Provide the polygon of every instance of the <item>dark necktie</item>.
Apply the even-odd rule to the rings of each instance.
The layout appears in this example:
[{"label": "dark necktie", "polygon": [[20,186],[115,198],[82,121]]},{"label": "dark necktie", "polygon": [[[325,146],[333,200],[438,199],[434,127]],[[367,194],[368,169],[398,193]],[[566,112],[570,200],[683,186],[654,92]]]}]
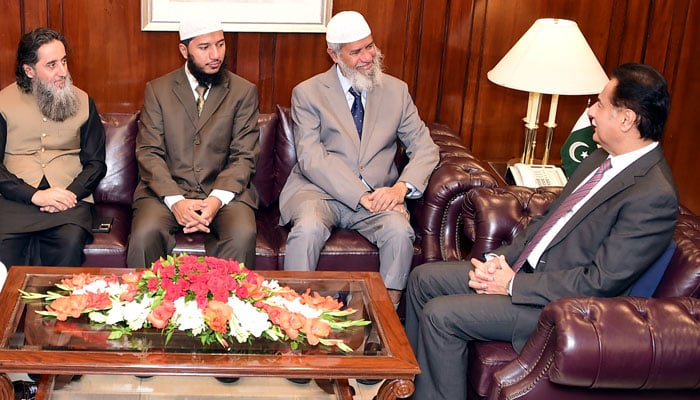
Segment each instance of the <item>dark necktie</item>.
[{"label": "dark necktie", "polygon": [[576,190],[568,196],[544,223],[528,243],[513,266],[513,270],[517,273],[525,263],[528,257],[542,238],[544,237],[560,218],[573,209],[574,206],[585,197],[598,183],[602,178],[604,174],[612,165],[608,157],[604,162],[587,181]]},{"label": "dark necktie", "polygon": [[198,95],[198,99],[197,97],[196,102],[198,113],[198,115],[201,115],[202,110],[204,106],[205,100],[205,94],[208,89],[208,87],[200,84],[195,89]]},{"label": "dark necktie", "polygon": [[361,94],[357,92],[351,87],[348,92],[355,98],[351,107],[351,113],[360,138],[362,135],[363,124],[364,114],[364,110],[361,99]]}]

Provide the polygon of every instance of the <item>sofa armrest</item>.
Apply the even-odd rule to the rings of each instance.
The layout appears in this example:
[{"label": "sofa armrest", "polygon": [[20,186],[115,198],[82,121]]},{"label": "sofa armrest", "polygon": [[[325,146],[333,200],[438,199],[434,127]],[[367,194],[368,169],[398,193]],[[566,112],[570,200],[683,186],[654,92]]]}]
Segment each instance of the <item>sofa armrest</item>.
[{"label": "sofa armrest", "polygon": [[700,299],[687,297],[662,299],[630,297],[608,298],[579,298],[563,298],[546,306],[540,318],[538,326],[519,356],[495,375],[496,390],[492,391],[490,399],[512,398],[513,393],[522,393],[533,389],[539,382],[548,380],[556,384],[594,389],[700,389],[700,376],[697,372],[697,361],[700,357]]},{"label": "sofa armrest", "polygon": [[452,129],[444,125],[436,123],[428,123],[431,137],[439,148],[440,160],[431,176],[423,197],[412,205],[412,210],[416,232],[422,239],[424,261],[444,261],[461,259],[464,251],[461,235],[461,204],[467,192],[476,187],[494,187],[498,185],[497,179],[488,171],[488,167],[474,156]]}]

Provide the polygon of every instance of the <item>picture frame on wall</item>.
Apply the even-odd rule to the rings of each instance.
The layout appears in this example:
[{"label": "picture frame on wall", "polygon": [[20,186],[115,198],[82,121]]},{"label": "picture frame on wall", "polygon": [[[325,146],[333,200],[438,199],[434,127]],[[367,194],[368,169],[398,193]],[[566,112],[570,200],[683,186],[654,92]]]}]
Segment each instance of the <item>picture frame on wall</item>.
[{"label": "picture frame on wall", "polygon": [[201,11],[204,7],[212,7],[219,16],[226,32],[325,32],[327,23],[331,16],[332,10],[332,0],[141,0],[141,25],[142,31],[178,31],[181,16]]}]

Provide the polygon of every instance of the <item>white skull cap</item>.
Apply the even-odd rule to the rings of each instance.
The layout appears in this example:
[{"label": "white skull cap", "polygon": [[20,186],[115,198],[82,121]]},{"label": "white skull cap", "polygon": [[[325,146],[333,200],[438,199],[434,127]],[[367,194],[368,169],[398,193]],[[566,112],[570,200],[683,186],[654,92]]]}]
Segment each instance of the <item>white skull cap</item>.
[{"label": "white skull cap", "polygon": [[331,18],[327,25],[326,41],[330,43],[342,44],[354,42],[365,38],[371,35],[371,31],[369,26],[364,18],[359,12],[353,11],[344,11],[338,13]]},{"label": "white skull cap", "polygon": [[208,13],[195,13],[184,16],[180,23],[179,30],[181,42],[182,41],[193,38],[200,35],[219,31],[223,31],[223,27],[219,19],[217,19],[215,12],[210,12]]}]

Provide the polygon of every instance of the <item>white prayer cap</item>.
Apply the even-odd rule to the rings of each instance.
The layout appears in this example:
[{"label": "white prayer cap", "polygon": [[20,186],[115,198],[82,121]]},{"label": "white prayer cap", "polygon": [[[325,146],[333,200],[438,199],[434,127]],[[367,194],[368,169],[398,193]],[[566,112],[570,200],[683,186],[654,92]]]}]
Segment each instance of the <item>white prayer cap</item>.
[{"label": "white prayer cap", "polygon": [[223,27],[219,19],[217,19],[215,12],[211,11],[207,14],[201,13],[196,13],[184,16],[180,23],[179,30],[181,42],[182,41],[193,38],[197,36],[218,31],[222,31]]},{"label": "white prayer cap", "polygon": [[363,16],[359,13],[355,11],[344,11],[338,13],[332,17],[327,26],[326,38],[326,42],[340,44],[351,43],[365,38],[371,35],[371,31],[369,26]]}]

